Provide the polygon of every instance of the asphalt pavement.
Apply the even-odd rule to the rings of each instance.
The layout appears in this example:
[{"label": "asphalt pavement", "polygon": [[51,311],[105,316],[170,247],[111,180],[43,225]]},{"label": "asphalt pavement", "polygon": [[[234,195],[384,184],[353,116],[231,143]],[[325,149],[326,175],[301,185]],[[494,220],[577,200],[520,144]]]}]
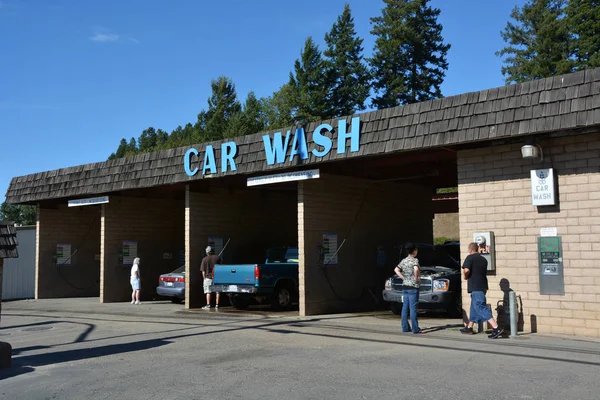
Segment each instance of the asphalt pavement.
[{"label": "asphalt pavement", "polygon": [[183,307],[166,302],[102,304],[96,298],[3,302],[0,339],[13,346],[13,366],[0,372],[0,399],[287,399],[464,399],[600,399],[600,341],[531,334],[493,340],[482,334],[468,336],[459,334],[460,321],[422,315],[420,322],[426,333],[421,335],[400,333],[399,318],[388,312],[301,317],[295,312],[277,313],[258,309],[240,312],[228,308],[206,311],[185,311]]}]

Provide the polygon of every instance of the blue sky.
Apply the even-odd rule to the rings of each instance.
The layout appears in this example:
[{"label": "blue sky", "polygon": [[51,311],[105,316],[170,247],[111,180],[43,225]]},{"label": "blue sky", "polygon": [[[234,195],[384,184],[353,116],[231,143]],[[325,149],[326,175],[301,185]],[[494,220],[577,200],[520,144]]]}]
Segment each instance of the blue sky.
[{"label": "blue sky", "polygon": [[[312,36],[320,45],[347,1],[351,6],[358,33],[364,39],[365,55],[371,55],[374,39],[370,34],[369,17],[379,15],[384,3],[379,0],[305,0],[298,2],[283,0],[175,0],[171,1],[141,0],[0,0],[0,197],[2,201],[12,177],[104,160],[116,149],[121,138],[137,137],[148,126],[170,131],[180,125],[195,121],[198,112],[207,107],[211,79],[223,74],[232,78],[242,100],[251,89],[259,96],[268,96],[286,81],[306,37]],[[500,35],[514,6],[523,4],[525,0],[510,0],[487,2],[476,0],[432,0],[433,5],[440,8],[445,40],[453,46],[448,54],[449,68],[442,90],[445,96],[494,87],[502,85],[501,60],[493,54],[504,46]]]}]

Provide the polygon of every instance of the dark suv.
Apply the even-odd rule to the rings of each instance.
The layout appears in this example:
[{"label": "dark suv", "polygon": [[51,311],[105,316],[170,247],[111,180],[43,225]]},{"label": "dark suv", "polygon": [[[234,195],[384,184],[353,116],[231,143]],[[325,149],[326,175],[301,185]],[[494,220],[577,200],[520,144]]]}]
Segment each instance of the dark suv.
[{"label": "dark suv", "polygon": [[[460,252],[460,246],[458,242],[448,242],[442,245],[416,244],[418,248],[418,257],[421,268],[421,277],[418,310],[444,311],[454,316],[462,316],[461,291]],[[395,275],[386,280],[382,295],[384,300],[390,303],[391,308],[394,314],[400,315],[402,307],[402,279]],[[407,256],[403,250],[400,254],[400,260]]]}]

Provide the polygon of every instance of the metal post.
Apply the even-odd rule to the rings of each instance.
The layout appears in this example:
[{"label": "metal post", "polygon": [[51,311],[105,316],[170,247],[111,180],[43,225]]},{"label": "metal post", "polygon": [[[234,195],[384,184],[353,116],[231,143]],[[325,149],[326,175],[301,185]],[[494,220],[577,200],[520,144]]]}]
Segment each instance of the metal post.
[{"label": "metal post", "polygon": [[511,329],[510,337],[512,338],[517,337],[517,318],[518,314],[517,305],[516,293],[513,291],[509,291],[509,301],[510,323],[510,331]]},{"label": "metal post", "polygon": [[479,320],[478,325],[477,333],[484,333],[485,331],[484,327],[485,321],[480,321]]}]

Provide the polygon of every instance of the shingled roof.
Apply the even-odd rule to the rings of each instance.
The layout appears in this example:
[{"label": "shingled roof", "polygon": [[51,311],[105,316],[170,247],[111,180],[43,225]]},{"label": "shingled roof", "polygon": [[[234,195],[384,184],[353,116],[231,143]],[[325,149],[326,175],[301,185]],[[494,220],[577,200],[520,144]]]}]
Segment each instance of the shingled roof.
[{"label": "shingled roof", "polygon": [[[600,68],[560,76],[453,96],[435,100],[360,114],[361,124],[360,151],[353,153],[337,154],[335,147],[337,133],[333,132],[334,148],[326,157],[318,159],[309,152],[309,159],[270,166],[266,162],[262,137],[266,132],[237,138],[238,152],[236,159],[237,171],[215,174],[211,178],[234,174],[249,174],[338,160],[463,144],[479,141],[576,129],[600,125]],[[7,203],[25,203],[60,198],[74,198],[125,190],[180,183],[203,178],[202,173],[188,178],[183,167],[183,157],[189,146],[173,149],[39,173],[13,178],[7,192]],[[313,128],[324,122],[337,126],[337,119],[310,124],[307,128],[308,139],[311,144]],[[221,141],[193,146],[202,150],[206,144],[213,144],[219,161]],[[347,116],[348,127],[352,117]]]},{"label": "shingled roof", "polygon": [[18,245],[16,228],[13,223],[5,222],[0,220],[0,258],[18,258],[17,244]]}]

